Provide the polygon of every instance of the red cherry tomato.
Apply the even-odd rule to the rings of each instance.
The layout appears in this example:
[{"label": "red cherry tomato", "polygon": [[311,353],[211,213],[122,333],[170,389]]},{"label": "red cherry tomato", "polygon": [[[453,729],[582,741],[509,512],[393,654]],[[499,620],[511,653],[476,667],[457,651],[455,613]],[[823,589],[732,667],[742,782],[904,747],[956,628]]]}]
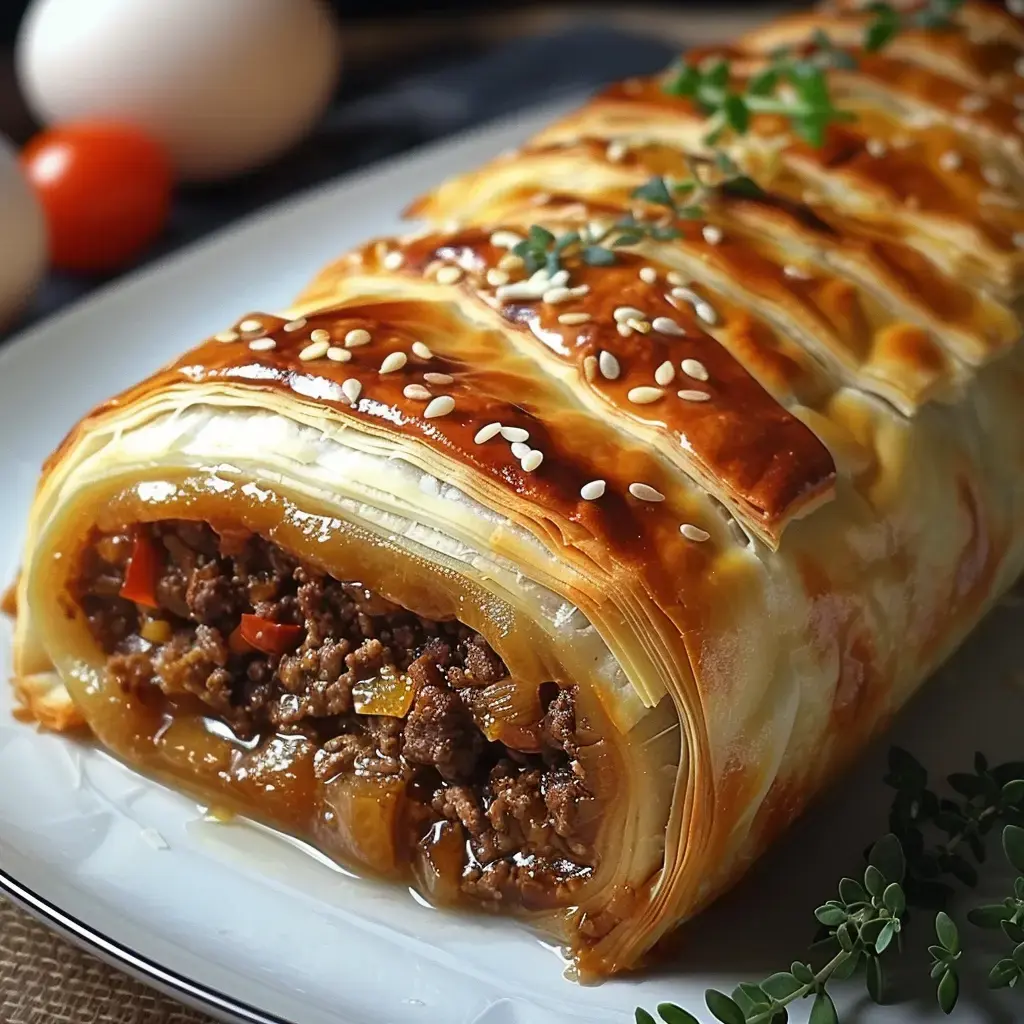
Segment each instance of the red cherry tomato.
[{"label": "red cherry tomato", "polygon": [[45,210],[52,264],[61,269],[80,271],[110,271],[130,261],[159,234],[168,217],[172,184],[172,167],[163,147],[135,128],[105,123],[78,123],[47,130],[28,142],[21,155],[22,164]]}]

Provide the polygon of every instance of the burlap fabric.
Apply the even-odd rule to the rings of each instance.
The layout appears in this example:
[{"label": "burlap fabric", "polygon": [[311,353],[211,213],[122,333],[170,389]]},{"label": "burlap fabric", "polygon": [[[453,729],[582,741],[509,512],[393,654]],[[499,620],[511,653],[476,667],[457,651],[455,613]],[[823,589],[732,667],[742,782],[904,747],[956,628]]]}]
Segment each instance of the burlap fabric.
[{"label": "burlap fabric", "polygon": [[5,1024],[185,1024],[214,1024],[210,1018],[182,1007],[76,948],[0,897],[0,1023]]}]

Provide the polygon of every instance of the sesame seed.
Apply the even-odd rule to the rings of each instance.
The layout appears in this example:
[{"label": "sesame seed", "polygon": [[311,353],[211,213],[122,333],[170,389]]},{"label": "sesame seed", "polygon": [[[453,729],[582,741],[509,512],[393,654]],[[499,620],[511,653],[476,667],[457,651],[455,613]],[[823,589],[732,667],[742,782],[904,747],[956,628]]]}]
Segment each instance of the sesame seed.
[{"label": "sesame seed", "polygon": [[264,330],[264,326],[261,321],[254,319],[245,319],[238,326],[239,330],[244,333],[252,333]]},{"label": "sesame seed", "polygon": [[502,426],[499,422],[493,422],[486,425],[479,430],[474,437],[474,443],[479,445],[485,443],[496,436],[501,432]]},{"label": "sesame seed", "polygon": [[595,241],[603,237],[609,231],[612,226],[612,221],[596,219],[589,222],[586,229],[588,237],[591,241]]},{"label": "sesame seed", "polygon": [[559,286],[545,291],[542,296],[542,301],[549,304],[558,304],[566,301],[571,298],[570,290],[564,286]]},{"label": "sesame seed", "polygon": [[508,252],[500,258],[497,265],[499,269],[507,270],[516,270],[524,267],[524,260],[519,256],[511,252]]},{"label": "sesame seed", "polygon": [[498,230],[491,234],[489,240],[492,245],[500,248],[511,249],[524,240],[519,234],[508,230]]},{"label": "sesame seed", "polygon": [[908,127],[916,129],[927,128],[932,126],[937,123],[937,117],[932,113],[926,110],[916,110],[904,117],[904,124]]},{"label": "sesame seed", "polygon": [[680,533],[687,539],[696,542],[704,542],[710,538],[710,534],[706,531],[692,524],[685,523],[680,526]]},{"label": "sesame seed", "polygon": [[635,482],[630,484],[628,489],[630,494],[639,500],[650,502],[660,502],[664,500],[665,496],[653,487],[645,483],[639,482]]},{"label": "sesame seed", "polygon": [[609,144],[606,149],[606,157],[610,162],[617,163],[622,161],[627,154],[628,150],[626,144],[620,140],[616,140]]},{"label": "sesame seed", "polygon": [[961,154],[955,151],[951,150],[943,153],[938,162],[941,170],[948,172],[953,172],[958,170],[962,167],[963,161]]},{"label": "sesame seed", "polygon": [[311,361],[319,359],[325,356],[330,346],[327,341],[314,341],[304,347],[300,352],[298,358],[302,361]]},{"label": "sesame seed", "polygon": [[403,395],[407,398],[420,401],[427,401],[432,397],[431,393],[425,386],[418,384],[409,384],[403,390]]},{"label": "sesame seed", "polygon": [[248,347],[250,350],[258,352],[263,351],[269,351],[276,348],[276,342],[273,338],[265,337],[264,338],[256,339],[249,342]]},{"label": "sesame seed", "polygon": [[626,321],[626,326],[639,333],[644,334],[650,333],[652,329],[652,325],[648,321],[632,318]]},{"label": "sesame seed", "polygon": [[509,283],[509,273],[496,267],[488,268],[486,275],[486,282],[493,287],[497,287]]},{"label": "sesame seed", "polygon": [[327,330],[321,329],[316,329],[311,332],[310,336],[310,340],[314,342],[329,341],[331,340],[331,335]]},{"label": "sesame seed", "polygon": [[672,336],[684,336],[685,332],[682,327],[669,317],[660,316],[655,318],[652,323],[653,329],[659,333]]},{"label": "sesame seed", "polygon": [[660,388],[648,386],[639,386],[629,390],[627,394],[627,399],[634,404],[642,405],[651,404],[661,399],[664,395],[664,391]]},{"label": "sesame seed", "polygon": [[626,306],[620,306],[615,309],[613,313],[614,320],[621,323],[633,319],[643,320],[647,317],[644,312],[634,307]]},{"label": "sesame seed", "polygon": [[558,270],[554,275],[548,275],[547,269],[541,269],[534,274],[532,279],[541,280],[548,279],[550,287],[567,285],[569,278],[569,271],[564,269]]},{"label": "sesame seed", "polygon": [[422,375],[428,383],[436,385],[444,385],[452,383],[455,378],[451,375],[446,373],[432,372],[426,372]]},{"label": "sesame seed", "polygon": [[342,390],[351,405],[355,406],[359,398],[362,391],[362,386],[359,380],[355,378],[347,378],[342,385]]},{"label": "sesame seed", "polygon": [[351,360],[352,356],[351,352],[344,348],[337,346],[330,346],[326,353],[326,357],[330,360],[336,362],[347,362]]},{"label": "sesame seed", "polygon": [[344,338],[344,343],[346,348],[354,348],[363,346],[370,343],[371,339],[370,333],[366,330],[361,328],[357,328],[347,332]]},{"label": "sesame seed", "polygon": [[407,361],[407,356],[405,352],[400,351],[396,351],[387,355],[382,362],[379,371],[382,375],[398,371],[406,365]]},{"label": "sesame seed", "polygon": [[395,250],[386,254],[382,262],[383,267],[388,270],[397,270],[403,265],[405,256],[402,252]]},{"label": "sesame seed", "polygon": [[523,442],[513,442],[510,447],[514,457],[521,460],[532,450],[529,445]]},{"label": "sesame seed", "polygon": [[1006,184],[1006,175],[1001,169],[994,166],[986,166],[982,168],[982,176],[987,183],[996,188],[1003,188]]},{"label": "sesame seed", "polygon": [[584,358],[583,363],[584,374],[585,378],[588,382],[592,382],[596,377],[598,369],[598,359],[592,355],[589,355]]},{"label": "sesame seed", "polygon": [[667,360],[659,365],[655,371],[654,376],[657,384],[663,386],[667,386],[674,380],[675,374],[675,369],[673,364]]},{"label": "sesame seed", "polygon": [[446,285],[451,285],[457,283],[463,276],[463,271],[460,267],[448,265],[440,268],[435,275],[435,279],[439,284]]},{"label": "sesame seed", "polygon": [[666,279],[670,285],[677,286],[685,286],[688,282],[678,271],[671,271],[666,274]]},{"label": "sesame seed", "polygon": [[959,104],[960,109],[966,113],[976,113],[981,111],[988,106],[988,99],[985,95],[971,93],[962,98]]},{"label": "sesame seed", "polygon": [[598,479],[589,482],[583,485],[580,490],[580,497],[584,500],[591,501],[599,499],[604,495],[606,488],[606,482],[602,479]]},{"label": "sesame seed", "polygon": [[649,266],[645,266],[640,269],[638,273],[639,278],[645,283],[650,284],[654,284],[657,282],[658,276],[656,269]]},{"label": "sesame seed", "polygon": [[541,464],[544,457],[542,452],[534,449],[530,451],[527,455],[522,458],[521,463],[522,469],[526,472],[534,472]]},{"label": "sesame seed", "polygon": [[718,324],[718,314],[712,306],[689,288],[681,287],[672,288],[671,296],[678,299],[683,299],[691,305],[699,319],[710,325]]},{"label": "sesame seed", "polygon": [[683,373],[692,378],[701,381],[707,381],[709,377],[708,371],[704,365],[698,360],[691,358],[686,358],[680,363]]},{"label": "sesame seed", "polygon": [[420,358],[427,360],[431,359],[434,356],[431,350],[424,342],[417,340],[412,343],[411,348],[413,354]]},{"label": "sesame seed", "polygon": [[598,363],[601,374],[607,379],[614,380],[620,376],[621,369],[618,359],[611,353],[605,350],[599,352]]},{"label": "sesame seed", "polygon": [[888,149],[884,141],[880,139],[872,138],[866,142],[866,149],[869,155],[875,158],[880,158],[886,155]]},{"label": "sesame seed", "polygon": [[290,333],[302,329],[306,324],[308,320],[304,317],[299,317],[284,324],[282,329],[286,332]]},{"label": "sesame seed", "polygon": [[677,397],[686,401],[697,402],[703,402],[710,400],[710,394],[698,390],[688,389],[684,389],[677,392]]},{"label": "sesame seed", "polygon": [[618,323],[616,326],[618,334],[623,337],[629,337],[633,333],[631,328],[625,323]]},{"label": "sesame seed", "polygon": [[566,325],[573,326],[582,324],[588,322],[591,318],[590,313],[580,312],[566,313],[558,315],[558,322]]},{"label": "sesame seed", "polygon": [[435,418],[445,416],[452,412],[455,407],[455,400],[451,396],[446,395],[436,397],[429,402],[424,412],[424,418]]},{"label": "sesame seed", "polygon": [[590,291],[590,286],[585,284],[569,288],[570,294],[574,297],[581,297],[587,295]]},{"label": "sesame seed", "polygon": [[229,343],[238,341],[240,336],[236,331],[229,330],[217,333],[214,337],[218,342]]},{"label": "sesame seed", "polygon": [[702,230],[702,234],[706,242],[710,245],[718,245],[723,239],[723,233],[721,229],[713,225],[705,225]]},{"label": "sesame seed", "polygon": [[786,277],[797,280],[809,280],[811,275],[802,268],[791,264],[786,264],[783,268],[783,272]]},{"label": "sesame seed", "polygon": [[540,299],[552,288],[564,286],[567,279],[567,275],[558,280],[549,276],[543,269],[533,274],[530,278],[501,286],[496,289],[496,297],[500,302],[509,299]]},{"label": "sesame seed", "polygon": [[529,431],[523,428],[511,426],[500,426],[500,433],[505,440],[512,443],[520,443],[528,441],[530,436]]}]

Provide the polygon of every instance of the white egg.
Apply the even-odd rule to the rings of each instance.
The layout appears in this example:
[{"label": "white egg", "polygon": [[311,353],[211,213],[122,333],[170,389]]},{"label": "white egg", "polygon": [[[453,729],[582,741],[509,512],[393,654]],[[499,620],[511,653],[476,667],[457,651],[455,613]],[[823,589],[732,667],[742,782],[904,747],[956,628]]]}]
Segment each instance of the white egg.
[{"label": "white egg", "polygon": [[7,325],[14,315],[26,302],[44,272],[46,260],[46,231],[43,213],[34,193],[21,171],[15,149],[0,135],[0,327]]},{"label": "white egg", "polygon": [[49,124],[101,117],[134,124],[166,144],[181,177],[194,180],[226,177],[254,168],[289,148],[310,128],[329,100],[340,66],[340,36],[332,15],[321,0],[34,0],[23,22],[17,43],[16,64],[21,87],[36,115]]}]

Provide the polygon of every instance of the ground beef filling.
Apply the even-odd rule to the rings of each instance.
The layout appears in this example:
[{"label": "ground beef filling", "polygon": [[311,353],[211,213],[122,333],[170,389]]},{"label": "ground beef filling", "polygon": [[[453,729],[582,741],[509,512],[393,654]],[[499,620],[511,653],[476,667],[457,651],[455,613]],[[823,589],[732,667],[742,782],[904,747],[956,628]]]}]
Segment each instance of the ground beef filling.
[{"label": "ground beef filling", "polygon": [[[314,770],[325,791],[338,784],[379,784],[384,792],[403,794],[403,846],[421,879],[440,898],[454,895],[539,906],[566,899],[593,870],[594,801],[577,757],[577,725],[574,692],[545,683],[532,705],[513,684],[505,665],[480,634],[457,622],[425,620],[383,599],[356,582],[340,581],[296,560],[270,542],[247,532],[216,532],[203,522],[169,521],[93,537],[84,554],[75,597],[108,656],[108,674],[119,686],[144,700],[195,698],[248,745],[281,734],[305,736],[315,745]],[[142,543],[152,563],[149,584],[153,606],[124,597],[130,562]]]}]

